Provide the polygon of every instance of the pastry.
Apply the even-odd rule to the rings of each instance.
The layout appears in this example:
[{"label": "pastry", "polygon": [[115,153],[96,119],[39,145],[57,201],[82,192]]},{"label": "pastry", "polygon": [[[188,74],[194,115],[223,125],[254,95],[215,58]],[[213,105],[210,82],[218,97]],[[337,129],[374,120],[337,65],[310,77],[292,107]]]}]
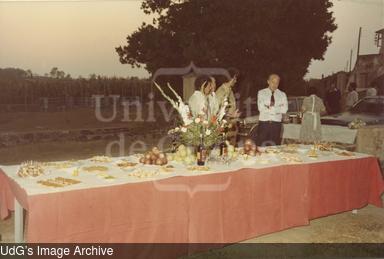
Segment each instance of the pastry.
[{"label": "pastry", "polygon": [[82,182],[77,180],[67,178],[59,177],[55,177],[57,178],[42,180],[38,181],[37,183],[41,184],[48,187],[63,187],[80,183]]},{"label": "pastry", "polygon": [[122,168],[133,167],[137,165],[138,163],[131,162],[127,161],[121,161],[117,163],[117,166]]},{"label": "pastry", "polygon": [[105,171],[108,171],[109,170],[108,167],[102,166],[89,166],[87,167],[83,167],[82,169],[87,172]]},{"label": "pastry", "polygon": [[44,175],[44,170],[42,166],[41,167],[41,163],[33,161],[29,161],[22,163],[18,171],[17,175],[23,178],[28,177],[36,177],[42,175]]},{"label": "pastry", "polygon": [[107,156],[95,156],[91,158],[90,161],[94,162],[98,162],[105,163],[111,162],[111,158]]},{"label": "pastry", "polygon": [[207,166],[191,166],[187,168],[188,170],[193,171],[208,171],[211,169]]}]

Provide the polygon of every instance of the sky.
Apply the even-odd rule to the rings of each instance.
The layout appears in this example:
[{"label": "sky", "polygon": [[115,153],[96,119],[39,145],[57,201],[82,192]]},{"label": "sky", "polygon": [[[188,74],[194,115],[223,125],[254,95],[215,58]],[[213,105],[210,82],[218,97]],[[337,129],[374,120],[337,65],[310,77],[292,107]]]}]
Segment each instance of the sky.
[{"label": "sky", "polygon": [[[147,77],[148,73],[142,68],[133,68],[129,65],[120,64],[115,47],[126,44],[126,37],[135,30],[144,22],[151,23],[152,17],[144,14],[140,8],[142,2],[138,0],[87,0],[83,1],[73,0],[27,0],[23,1],[15,0],[0,0],[0,68],[13,67],[28,69],[42,75],[49,72],[52,67],[57,67],[73,77],[81,76],[86,77],[94,73],[100,75],[125,77],[130,76]],[[318,78],[345,69],[352,49],[354,54],[353,64],[356,57],[359,27],[362,27],[360,54],[371,54],[378,53],[378,49],[374,43],[374,32],[384,27],[384,0],[333,0],[334,6],[332,10],[339,28],[333,33],[333,42],[328,48],[323,61],[313,61],[305,78]]]}]

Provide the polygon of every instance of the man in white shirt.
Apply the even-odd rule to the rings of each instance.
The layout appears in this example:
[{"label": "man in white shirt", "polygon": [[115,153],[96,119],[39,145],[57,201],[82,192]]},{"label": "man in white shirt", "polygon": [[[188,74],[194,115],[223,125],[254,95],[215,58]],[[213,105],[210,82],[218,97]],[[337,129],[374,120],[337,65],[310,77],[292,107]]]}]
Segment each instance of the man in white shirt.
[{"label": "man in white shirt", "polygon": [[195,91],[188,101],[188,104],[193,117],[196,117],[200,115],[204,115],[206,119],[210,119],[212,115],[216,115],[219,109],[219,104],[216,97],[215,92],[216,86],[216,82],[214,78],[206,75],[200,75],[195,81]]},{"label": "man in white shirt", "polygon": [[353,107],[353,106],[358,100],[358,94],[356,90],[357,86],[356,83],[351,83],[349,87],[349,92],[346,98],[346,109],[348,110]]},{"label": "man in white shirt", "polygon": [[267,88],[263,89],[258,92],[258,109],[260,113],[259,120],[257,136],[257,140],[256,142],[258,146],[275,145],[280,145],[281,141],[282,115],[286,113],[288,109],[288,103],[286,94],[278,89],[280,78],[277,74],[271,74],[267,80],[268,86]]}]

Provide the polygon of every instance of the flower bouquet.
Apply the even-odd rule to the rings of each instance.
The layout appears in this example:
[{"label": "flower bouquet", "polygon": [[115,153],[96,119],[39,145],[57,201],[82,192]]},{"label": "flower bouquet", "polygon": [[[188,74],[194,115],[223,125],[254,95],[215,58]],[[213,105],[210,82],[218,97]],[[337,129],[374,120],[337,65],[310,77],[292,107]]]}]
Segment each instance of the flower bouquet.
[{"label": "flower bouquet", "polygon": [[226,114],[226,108],[229,105],[225,97],[222,104],[220,104],[218,112],[209,116],[205,113],[201,113],[194,117],[193,117],[189,106],[184,103],[182,99],[168,83],[167,86],[176,97],[176,101],[166,95],[159,85],[155,81],[155,85],[161,93],[170,103],[176,110],[178,112],[181,119],[181,124],[175,128],[168,131],[168,134],[173,135],[173,139],[178,139],[179,144],[183,144],[186,146],[197,146],[200,144],[202,135],[203,142],[206,147],[211,147],[220,142],[222,134],[227,126],[227,122],[224,118]]}]

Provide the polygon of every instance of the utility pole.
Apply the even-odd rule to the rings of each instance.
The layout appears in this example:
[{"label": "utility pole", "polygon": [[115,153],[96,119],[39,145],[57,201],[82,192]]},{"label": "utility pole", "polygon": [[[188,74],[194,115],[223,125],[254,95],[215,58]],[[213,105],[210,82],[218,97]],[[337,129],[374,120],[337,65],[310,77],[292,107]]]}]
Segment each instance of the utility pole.
[{"label": "utility pole", "polygon": [[352,61],[353,49],[351,49],[350,56],[349,68],[349,72],[351,72],[352,68],[351,69]]},{"label": "utility pole", "polygon": [[357,55],[356,62],[360,53],[360,47],[361,35],[362,27],[360,27],[359,29],[358,44]]}]

